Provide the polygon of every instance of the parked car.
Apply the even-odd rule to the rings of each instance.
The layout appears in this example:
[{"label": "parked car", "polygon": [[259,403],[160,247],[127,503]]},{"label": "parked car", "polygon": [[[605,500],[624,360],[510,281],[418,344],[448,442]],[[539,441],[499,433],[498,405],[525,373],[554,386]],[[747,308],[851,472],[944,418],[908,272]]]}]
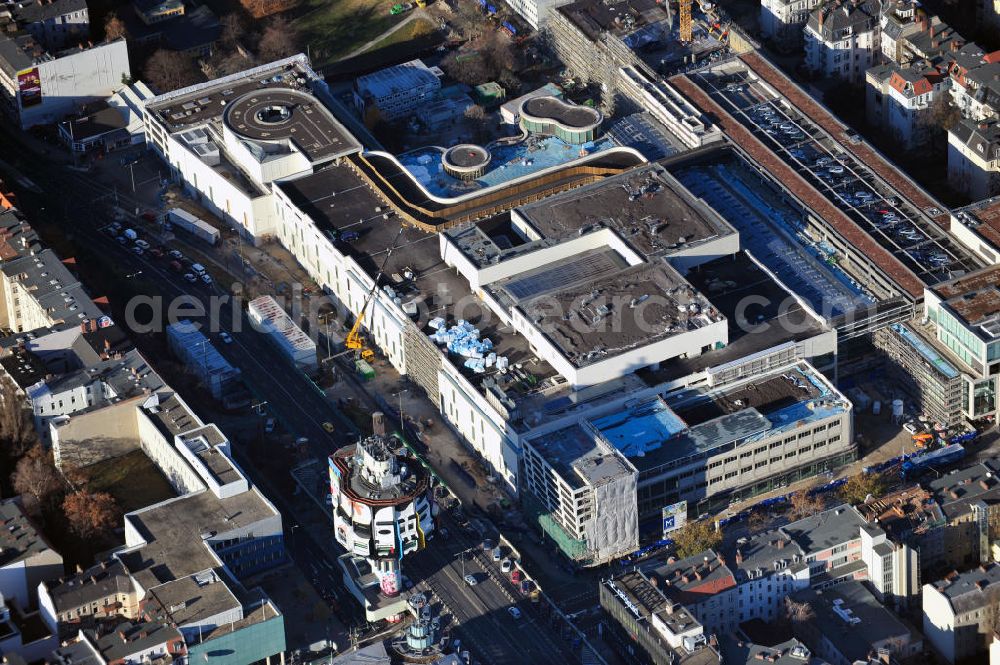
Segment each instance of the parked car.
[{"label": "parked car", "polygon": [[233,340],[232,336],[226,331],[222,331],[219,335],[220,339],[226,344],[232,344]]},{"label": "parked car", "polygon": [[135,241],[135,245],[145,250],[149,249],[150,246],[148,242],[144,240],[140,239],[139,239]]},{"label": "parked car", "polygon": [[501,563],[501,571],[505,573],[510,573],[513,567],[513,562],[509,559],[504,559]]},{"label": "parked car", "polygon": [[479,583],[475,576],[471,574],[466,574],[464,580],[468,586],[475,586]]},{"label": "parked car", "polygon": [[264,425],[264,429],[265,433],[272,433],[275,428],[275,418],[267,418]]},{"label": "parked car", "polygon": [[190,273],[185,273],[183,277],[184,279],[190,283],[194,283],[197,281],[197,277],[194,274]]},{"label": "parked car", "polygon": [[508,611],[512,618],[516,620],[521,618],[521,611],[516,607],[510,606],[512,607],[508,607]]},{"label": "parked car", "polygon": [[157,258],[162,258],[164,255],[163,251],[159,248],[155,247],[151,249],[150,248],[149,253],[152,255]]},{"label": "parked car", "polygon": [[213,284],[213,280],[211,276],[207,274],[201,274],[200,277],[201,281],[207,285]]},{"label": "parked car", "polygon": [[174,260],[168,264],[171,269],[177,272],[182,272],[183,268],[182,264],[178,261]]},{"label": "parked car", "polygon": [[169,255],[172,258],[178,260],[182,259],[184,257],[183,253],[178,250],[174,249],[175,250],[170,250]]},{"label": "parked car", "polygon": [[140,256],[144,254],[143,248],[142,248],[138,246],[134,246],[132,249],[132,252]]},{"label": "parked car", "polygon": [[330,422],[326,421],[322,423],[322,426],[325,431],[329,433],[334,433],[335,429],[334,425]]}]

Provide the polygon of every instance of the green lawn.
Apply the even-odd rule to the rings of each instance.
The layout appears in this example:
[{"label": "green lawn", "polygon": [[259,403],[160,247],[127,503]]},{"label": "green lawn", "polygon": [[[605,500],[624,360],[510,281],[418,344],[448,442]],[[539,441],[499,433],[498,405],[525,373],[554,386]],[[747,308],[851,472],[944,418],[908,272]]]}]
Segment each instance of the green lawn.
[{"label": "green lawn", "polygon": [[106,491],[114,497],[119,508],[123,513],[145,507],[176,496],[174,491],[163,474],[140,449],[126,455],[108,460],[86,467],[83,471],[88,478],[87,487],[91,492]]},{"label": "green lawn", "polygon": [[405,18],[405,14],[395,16],[389,15],[393,2],[386,0],[305,0],[296,12],[300,15],[294,21],[301,32],[302,42],[308,44],[313,65],[320,68],[337,60],[383,32]]},{"label": "green lawn", "polygon": [[362,53],[369,53],[424,37],[434,32],[435,27],[430,21],[420,18],[412,21],[374,44]]}]

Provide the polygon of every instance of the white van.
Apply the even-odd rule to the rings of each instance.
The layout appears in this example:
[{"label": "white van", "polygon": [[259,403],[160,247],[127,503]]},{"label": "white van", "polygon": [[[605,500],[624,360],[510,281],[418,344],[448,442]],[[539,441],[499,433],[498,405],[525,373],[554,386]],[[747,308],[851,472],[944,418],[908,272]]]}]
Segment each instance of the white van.
[{"label": "white van", "polygon": [[197,275],[203,275],[206,273],[206,269],[200,263],[195,263],[190,266],[190,269]]}]

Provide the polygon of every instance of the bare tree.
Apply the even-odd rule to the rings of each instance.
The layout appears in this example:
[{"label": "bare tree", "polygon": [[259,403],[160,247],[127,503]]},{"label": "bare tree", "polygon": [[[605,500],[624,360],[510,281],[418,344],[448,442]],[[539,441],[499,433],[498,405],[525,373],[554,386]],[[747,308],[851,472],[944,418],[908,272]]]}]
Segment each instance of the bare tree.
[{"label": "bare tree", "polygon": [[71,530],[83,538],[92,538],[107,535],[116,525],[118,517],[118,510],[114,498],[106,492],[97,492],[93,493],[82,490],[66,495],[62,505]]},{"label": "bare tree", "polygon": [[950,95],[944,92],[935,95],[935,97],[929,107],[921,114],[921,118],[924,125],[931,129],[950,130],[961,118],[961,113],[957,106],[953,103]]},{"label": "bare tree", "polygon": [[244,13],[237,11],[233,11],[228,13],[221,17],[220,22],[222,29],[219,41],[220,45],[227,49],[233,49],[246,38],[249,27],[249,21]]},{"label": "bare tree", "polygon": [[258,45],[258,54],[261,60],[267,62],[294,55],[300,51],[298,32],[287,19],[279,16],[271,20],[263,32]]},{"label": "bare tree", "polygon": [[127,30],[124,21],[121,20],[115,12],[110,12],[106,17],[104,25],[105,39],[108,41],[113,41],[127,37]]},{"label": "bare tree", "polygon": [[789,597],[785,597],[785,618],[793,625],[807,623],[812,621],[816,618],[816,614],[810,603],[795,601]]},{"label": "bare tree", "polygon": [[26,509],[36,513],[49,504],[55,493],[62,489],[62,483],[54,466],[50,453],[43,451],[40,445],[36,445],[18,463],[12,477],[14,490],[21,495]]},{"label": "bare tree", "polygon": [[789,519],[796,520],[811,516],[823,510],[825,504],[822,499],[815,495],[811,495],[808,489],[804,489],[796,492],[790,497],[790,502]]},{"label": "bare tree", "polygon": [[478,122],[485,120],[486,114],[484,108],[479,105],[472,105],[465,109],[464,116],[466,118]]},{"label": "bare tree", "polygon": [[3,445],[6,453],[9,457],[17,459],[24,455],[30,448],[38,443],[38,438],[31,418],[16,388],[8,377],[0,383],[0,445]]},{"label": "bare tree", "polygon": [[182,53],[160,49],[153,53],[147,62],[144,72],[148,83],[162,93],[185,87],[197,83],[200,79],[191,57]]}]

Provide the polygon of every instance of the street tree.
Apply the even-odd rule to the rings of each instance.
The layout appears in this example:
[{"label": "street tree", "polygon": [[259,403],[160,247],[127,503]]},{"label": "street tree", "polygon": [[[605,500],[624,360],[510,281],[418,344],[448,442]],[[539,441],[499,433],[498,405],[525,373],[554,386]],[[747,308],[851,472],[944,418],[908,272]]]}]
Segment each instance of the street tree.
[{"label": "street tree", "polygon": [[789,519],[796,520],[811,516],[823,510],[825,506],[824,502],[819,496],[810,494],[810,489],[803,489],[792,494],[789,501],[790,505],[789,514]]},{"label": "street tree", "polygon": [[863,503],[872,498],[879,498],[885,492],[887,485],[883,474],[861,472],[850,477],[842,487],[840,493],[843,500],[854,505]]},{"label": "street tree", "polygon": [[710,520],[700,520],[687,523],[680,529],[671,534],[677,556],[681,558],[686,558],[717,547],[722,543],[723,535],[721,530],[716,528]]}]

